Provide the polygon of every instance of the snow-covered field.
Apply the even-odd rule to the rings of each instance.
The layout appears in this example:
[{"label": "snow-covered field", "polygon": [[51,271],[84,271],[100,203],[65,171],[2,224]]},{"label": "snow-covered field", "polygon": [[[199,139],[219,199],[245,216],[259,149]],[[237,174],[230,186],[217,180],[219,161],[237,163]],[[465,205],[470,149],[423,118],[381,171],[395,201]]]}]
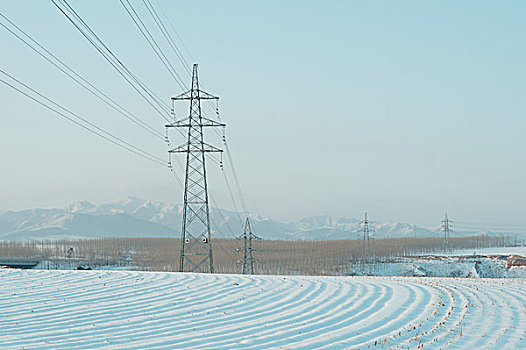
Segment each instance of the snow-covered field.
[{"label": "snow-covered field", "polygon": [[405,276],[428,277],[454,277],[477,278],[526,278],[526,265],[520,266],[508,266],[512,261],[508,261],[507,257],[501,258],[480,256],[472,257],[467,256],[442,256],[402,258],[397,262],[370,264],[363,266],[359,264],[350,266],[345,272],[346,275],[355,276],[361,275],[376,276]]},{"label": "snow-covered field", "polygon": [[467,249],[455,250],[449,253],[443,253],[429,254],[432,255],[442,255],[455,256],[478,255],[518,255],[526,257],[526,247],[493,247],[489,248]]},{"label": "snow-covered field", "polygon": [[420,346],[431,349],[526,349],[526,279],[455,279],[451,278],[255,276],[207,274],[130,272],[124,271],[61,271],[0,269],[0,343],[2,349],[218,349],[416,349]]}]

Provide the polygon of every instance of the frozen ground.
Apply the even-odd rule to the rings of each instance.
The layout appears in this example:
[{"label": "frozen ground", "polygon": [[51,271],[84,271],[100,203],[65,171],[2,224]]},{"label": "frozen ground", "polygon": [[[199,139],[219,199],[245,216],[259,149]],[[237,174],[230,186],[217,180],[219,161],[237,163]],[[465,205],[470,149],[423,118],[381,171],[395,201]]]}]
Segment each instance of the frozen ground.
[{"label": "frozen ground", "polygon": [[453,277],[476,278],[526,278],[526,260],[522,258],[509,258],[505,255],[501,256],[487,256],[481,255],[471,256],[466,255],[462,256],[428,256],[422,257],[402,258],[395,262],[382,263],[361,265],[362,264],[350,265],[344,274],[354,276],[358,275],[379,276],[406,276],[429,277]]},{"label": "frozen ground", "polygon": [[485,279],[357,277],[300,277],[221,275],[111,271],[61,271],[0,269],[0,343],[4,349],[234,349],[416,349],[422,346],[431,349],[513,349],[526,348],[526,279]]},{"label": "frozen ground", "polygon": [[492,248],[457,250],[449,253],[438,253],[394,259],[389,262],[362,265],[356,264],[347,266],[344,274],[354,276],[358,275],[381,276],[402,276],[435,277],[500,278],[526,278],[526,247],[502,247],[500,248]]},{"label": "frozen ground", "polygon": [[526,257],[526,247],[494,247],[490,248],[468,249],[457,250],[449,253],[437,253],[431,255],[445,255],[454,256],[477,255],[518,255]]}]

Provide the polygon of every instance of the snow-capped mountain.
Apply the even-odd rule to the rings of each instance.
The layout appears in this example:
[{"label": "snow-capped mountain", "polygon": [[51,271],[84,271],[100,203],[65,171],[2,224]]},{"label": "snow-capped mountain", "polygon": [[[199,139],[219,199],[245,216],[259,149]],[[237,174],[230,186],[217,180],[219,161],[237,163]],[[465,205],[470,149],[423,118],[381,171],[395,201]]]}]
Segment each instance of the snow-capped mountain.
[{"label": "snow-capped mountain", "polygon": [[[62,209],[34,209],[19,211],[8,211],[0,212],[0,240],[45,240],[91,238],[98,237],[178,237],[181,229],[182,205],[169,204],[133,197],[129,197],[121,201],[107,204],[95,205],[87,201],[77,201]],[[307,218],[294,222],[286,222],[278,221],[256,215],[251,215],[252,226],[255,232],[264,239],[299,240],[320,240],[353,239],[360,237],[362,227],[358,219],[327,216],[319,216]],[[243,227],[241,214],[218,208],[211,208],[211,220],[214,237],[234,238],[242,233]],[[411,237],[415,235],[412,225],[396,222],[372,222],[371,227],[372,236],[377,238],[394,237]],[[419,227],[417,231],[417,236],[438,236],[438,232]]]}]

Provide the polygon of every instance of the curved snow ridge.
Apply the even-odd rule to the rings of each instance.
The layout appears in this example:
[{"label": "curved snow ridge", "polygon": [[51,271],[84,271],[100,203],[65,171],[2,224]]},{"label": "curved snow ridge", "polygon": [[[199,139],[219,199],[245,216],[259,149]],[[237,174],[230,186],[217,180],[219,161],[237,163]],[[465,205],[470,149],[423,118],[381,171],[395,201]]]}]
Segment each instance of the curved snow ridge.
[{"label": "curved snow ridge", "polygon": [[0,341],[3,349],[216,349],[371,349],[444,348],[453,349],[476,348],[518,349],[526,346],[526,283],[525,279],[466,279],[444,278],[264,276],[116,271],[0,270],[0,318],[2,322]]}]

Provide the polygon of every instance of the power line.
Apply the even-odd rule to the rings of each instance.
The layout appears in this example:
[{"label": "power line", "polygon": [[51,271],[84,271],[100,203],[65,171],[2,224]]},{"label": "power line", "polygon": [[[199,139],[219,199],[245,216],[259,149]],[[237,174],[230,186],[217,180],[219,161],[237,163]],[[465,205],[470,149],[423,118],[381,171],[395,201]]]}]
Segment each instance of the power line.
[{"label": "power line", "polygon": [[[152,48],[168,70],[170,71],[170,68],[175,71],[173,67],[166,58],[160,47],[131,4],[128,0],[124,0],[126,1],[137,18],[136,20],[124,3],[123,0],[120,0],[121,3]],[[157,13],[152,3],[148,0],[142,0],[145,6],[156,24],[176,56],[181,62],[184,68],[190,73],[189,66],[183,55],[178,48],[163,22]],[[243,209],[246,215],[248,215],[248,210],[232,159],[231,153],[225,138],[223,134],[222,139],[227,149],[229,160],[229,165],[232,172],[235,188],[237,191],[241,200],[242,209]],[[221,168],[225,182],[237,216],[242,226],[243,223],[237,207],[235,197],[223,167],[222,162],[219,163]],[[178,79],[174,78],[179,84],[180,76],[176,75]],[[219,118],[218,108],[216,108],[217,117]],[[206,116],[210,119],[206,111],[203,111]],[[136,21],[138,20],[142,25],[143,29]],[[158,4],[161,9],[162,12],[162,7]],[[216,132],[218,131],[214,128],[213,128]],[[175,31],[172,25],[172,29]]]},{"label": "power line", "polygon": [[230,196],[233,206],[239,221],[240,221],[240,224],[243,225],[243,221],[239,213],[239,211],[236,204],[232,190],[227,177],[223,169],[222,172],[226,186]]},{"label": "power line", "polygon": [[129,143],[124,140],[101,128],[90,122],[86,119],[73,112],[47,97],[33,89],[19,80],[4,71],[0,69],[0,73],[8,77],[34,94],[47,101],[51,104],[87,124],[97,130],[94,130],[67,115],[46,103],[23,91],[12,84],[0,78],[0,82],[11,88],[39,104],[56,113],[66,119],[113,144],[151,161],[161,165],[166,166],[162,159]]},{"label": "power line", "polygon": [[[234,165],[233,160],[231,153],[225,134],[220,134],[217,129],[213,129],[220,138],[222,139],[228,159],[228,165],[231,171],[234,182],[235,188],[237,191],[241,202],[241,206],[243,210],[245,215],[249,215],[249,212],[240,184]],[[223,172],[226,184],[230,193],[235,210],[238,211],[237,206],[235,202],[234,196],[229,184],[222,162],[221,164],[221,168]],[[221,121],[218,105],[216,105],[215,112],[218,120]],[[239,217],[240,222],[243,226],[243,220]]]},{"label": "power line", "polygon": [[[158,0],[155,0],[158,6],[171,28],[174,33],[179,40],[183,48],[186,52],[192,61],[194,62],[196,61],[192,55],[188,48],[185,44],[184,41],[179,34],[175,28],[169,17],[169,16],[166,15],[166,13]],[[187,64],[189,69],[190,67],[191,66]],[[183,57],[185,56],[181,53]]]},{"label": "power line", "polygon": [[[133,6],[128,0],[119,0],[122,5],[141,33],[146,40],[154,51],[159,59],[182,90],[185,90],[185,88],[181,78],[160,47],[155,39],[150,32],[147,27],[142,20]],[[127,7],[124,1],[125,1],[128,5]]]},{"label": "power line", "polygon": [[[73,8],[69,4],[66,0],[58,0],[66,5],[69,10],[70,14],[75,17],[92,36],[102,47],[106,50],[105,53],[109,54],[109,58],[114,60],[118,65],[118,67],[122,68],[125,73],[144,90],[149,97],[163,110],[168,111],[168,107],[162,102],[162,99],[157,96],[135,75],[127,68],[124,64],[109,48],[104,42],[91,28]],[[70,17],[65,14],[67,18],[71,21]],[[72,22],[76,26],[79,30],[79,26]],[[60,7],[59,10],[64,13]],[[84,33],[82,29],[80,33]],[[88,40],[93,41],[89,37]],[[55,4],[55,0],[51,0],[54,2]]]},{"label": "power line", "polygon": [[[91,34],[92,38],[88,37],[87,39],[93,44],[97,45],[94,41],[98,42],[101,47],[105,49],[103,56],[108,57],[118,64],[118,67],[122,68],[124,72],[144,90],[158,105],[162,109],[168,111],[168,107],[162,102],[162,99],[155,95],[143,82],[139,80],[109,48],[104,42],[91,28],[82,18],[71,6],[66,0],[57,0],[60,1],[67,7],[66,10],[70,12],[71,16],[75,17],[78,22]],[[58,6],[55,2],[55,0],[52,1],[66,17],[85,37],[85,31],[81,29],[79,25],[73,21],[71,17],[66,14],[63,9]]]},{"label": "power line", "polygon": [[[189,72],[188,64],[184,57],[173,40],[162,21],[149,0],[144,0],[142,1],[167,41],[170,45],[175,54],[180,60],[182,64],[187,70]],[[229,161],[228,163],[232,173],[235,188],[238,193],[241,203],[242,208],[247,216],[249,212],[246,203],[234,165],[229,146],[224,135],[218,135],[222,138]],[[239,214],[233,192],[221,162],[220,164],[226,185],[234,207],[241,225],[244,224]],[[215,111],[217,115],[218,119],[220,119],[218,108],[216,107]],[[130,6],[136,15],[137,14],[131,5],[128,0],[125,0]],[[148,40],[144,32],[140,30],[144,37]],[[172,24],[172,28],[177,36],[177,33]],[[120,0],[121,4],[126,8],[124,5],[123,0]],[[205,111],[203,111],[206,116],[211,119]],[[218,130],[214,128],[214,131],[218,134]],[[134,19],[135,24],[140,28],[140,27]],[[126,9],[132,19],[131,13]],[[162,12],[162,7],[158,4]],[[143,25],[146,31],[148,29]],[[154,40],[150,33],[148,32],[150,36]],[[154,48],[151,42],[150,45]]]},{"label": "power line", "polygon": [[[161,99],[153,94],[153,92],[128,69],[121,60],[117,57],[91,28],[84,21],[72,7],[68,4],[66,0],[51,0],[58,9],[91,44],[103,57],[133,88],[162,118],[168,122],[172,121],[165,115],[169,115],[169,108],[161,102]],[[62,8],[56,1],[61,1],[67,8]],[[66,13],[67,10],[70,14]]]},{"label": "power line", "polygon": [[479,226],[475,226],[469,227],[471,226],[456,225],[457,229],[457,231],[460,230],[467,231],[471,230],[478,231],[485,231],[483,230],[492,231],[511,231],[526,232],[526,228],[501,228],[495,227]]},{"label": "power line", "polygon": [[[143,36],[149,44],[170,74],[183,91],[186,89],[180,76],[170,62],[160,46],[144,22],[129,0],[125,0],[131,10],[131,12],[122,0],[119,0],[121,4],[124,8]],[[150,9],[145,2],[145,6],[148,10],[160,28],[165,28],[165,26],[161,23],[157,22],[157,18],[160,22],[160,17],[153,16],[157,14],[154,8]],[[176,129],[183,137],[187,137],[182,130]],[[189,64],[183,59],[183,66]],[[174,51],[179,52],[174,43]],[[172,106],[172,114],[174,110]],[[161,32],[165,34],[162,29]],[[170,39],[169,33],[167,35]],[[176,53],[176,56],[180,57]]]},{"label": "power line", "polygon": [[484,223],[480,222],[462,221],[455,221],[457,225],[458,224],[472,226],[478,226],[485,227],[489,226],[494,227],[504,227],[502,226],[509,227],[526,227],[526,225],[524,224],[519,224],[499,223]]},{"label": "power line", "polygon": [[180,61],[188,74],[191,75],[190,66],[177,46],[162,20],[159,16],[155,8],[149,0],[143,0],[143,2],[166,40],[173,51],[175,55]]},{"label": "power line", "polygon": [[234,165],[229,146],[225,138],[224,143],[227,155],[229,161],[229,165],[231,169],[233,176],[235,185],[239,194],[243,210],[245,211],[245,215],[249,215],[249,211],[245,201],[244,197]]},{"label": "power line", "polygon": [[[172,161],[171,152],[169,152],[169,168],[179,185],[184,190],[184,186],[181,180],[174,170],[173,168]],[[215,200],[213,196],[209,194],[209,199],[212,203],[214,207],[218,212],[221,217],[225,218],[227,217],[222,210]],[[230,225],[226,219],[224,224],[227,229],[232,237],[232,238],[236,238],[237,236],[233,231]],[[175,157],[181,171],[184,171],[184,168],[180,161],[178,157]],[[211,218],[212,225],[215,225],[217,231],[219,231],[219,225]],[[167,144],[169,149],[172,149],[168,137],[166,137]],[[238,214],[236,210],[237,217],[241,220]]]},{"label": "power line", "polygon": [[[175,70],[157,42],[142,20],[140,16],[131,3],[127,0],[126,1],[135,15],[136,19],[132,15],[123,2],[123,0],[119,0],[145,38],[148,42],[159,58],[172,75],[172,76],[177,75],[174,78],[181,88],[184,89],[182,80]],[[173,51],[176,56],[180,61],[188,74],[191,76],[191,68],[183,54],[179,49],[151,2],[148,0],[142,0],[145,6]],[[162,7],[158,1],[155,1],[170,25],[173,31],[176,35],[187,52],[189,56],[193,59],[192,55],[175,29],[168,16],[163,11]],[[203,112],[207,118],[210,118],[207,112],[203,110]],[[142,27],[136,22],[139,21]]]},{"label": "power line", "polygon": [[[209,195],[209,199],[212,203],[214,207],[219,213],[220,216],[224,218],[228,218],[227,217],[223,211],[218,205],[213,196]],[[225,219],[225,220],[224,224],[232,237],[232,238],[236,238],[237,236],[234,232],[229,224],[227,219]],[[219,227],[217,224],[217,228],[219,231]]]},{"label": "power line", "polygon": [[[173,98],[172,100],[172,105],[171,110],[172,116],[174,120],[176,123],[178,122],[175,116],[175,104]],[[185,138],[187,137],[187,136],[184,131],[179,129],[180,128],[175,128],[179,133],[179,134]],[[166,137],[168,138],[168,131]],[[166,131],[168,128],[169,127],[166,127]]]},{"label": "power line", "polygon": [[[184,190],[184,186],[180,178],[175,172],[173,168],[171,153],[169,150],[172,149],[169,139],[168,134],[168,128],[166,128],[166,132],[165,141],[167,145],[168,149],[169,160],[168,163],[168,167],[171,172],[181,188],[182,189]],[[176,156],[175,158],[180,168],[182,169],[182,165],[180,161]]]},{"label": "power line", "polygon": [[[149,0],[142,0],[145,6],[154,20],[161,32],[179,60],[180,60],[187,73],[191,76],[190,66],[184,56],[175,43],[175,42],[152,4]],[[169,64],[169,62],[166,57],[162,52],[162,50],[144,24],[137,12],[133,8],[129,0],[124,0],[128,3],[135,14],[152,40],[154,44],[149,41],[147,37],[124,4],[122,0],[119,0],[143,35],[147,40],[158,56],[161,60],[160,53],[164,57]],[[164,12],[162,7],[158,1],[155,1],[170,25],[172,29],[191,58],[193,57],[184,43],[184,42],[175,29],[168,16]],[[203,112],[208,119],[212,119],[204,109]],[[185,89],[177,79],[176,80],[183,90]],[[159,49],[160,54],[155,50],[154,45]],[[177,130],[184,136],[186,136],[181,130]],[[176,74],[175,70],[171,64],[169,66],[173,69]],[[217,116],[219,117],[218,109],[216,109]],[[206,107],[211,105],[205,104]],[[202,88],[204,84],[200,84]],[[172,105],[172,113],[174,109]],[[180,79],[179,75],[176,76]],[[215,128],[214,131],[218,132]],[[165,63],[165,67],[168,68]]]},{"label": "power line", "polygon": [[[163,138],[162,134],[136,116],[92,84],[86,79],[76,72],[55,55],[45,48],[19,27],[1,13],[0,16],[8,22],[28,39],[32,42],[29,42],[9,28],[5,24],[0,22],[0,25],[43,58],[89,92],[126,118],[156,137]],[[44,52],[52,58],[50,58],[43,53]]]}]

